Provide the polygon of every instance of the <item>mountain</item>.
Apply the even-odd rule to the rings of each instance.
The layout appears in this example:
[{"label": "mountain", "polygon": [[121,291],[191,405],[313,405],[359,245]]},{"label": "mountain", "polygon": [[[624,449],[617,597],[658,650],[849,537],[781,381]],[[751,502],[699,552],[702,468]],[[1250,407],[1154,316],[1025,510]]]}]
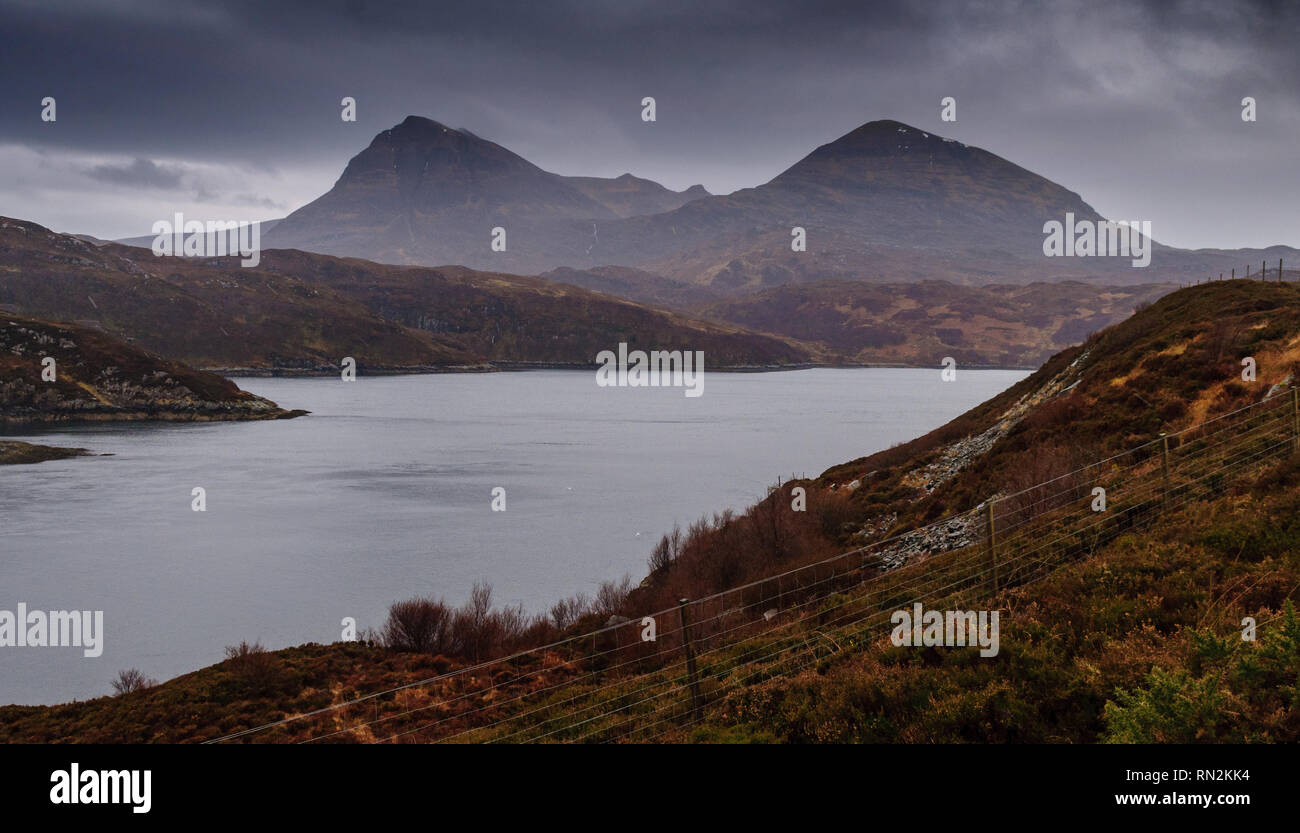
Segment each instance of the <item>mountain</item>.
[{"label": "mountain", "polygon": [[[1048,257],[1043,254],[1045,222],[1104,220],[1080,195],[992,153],[891,120],[872,121],[818,148],[765,184],[716,197],[696,187],[680,194],[629,176],[608,180],[552,175],[492,142],[414,116],[375,137],[370,146],[351,160],[333,189],[289,216],[267,236],[266,244],[400,264],[457,264],[492,271],[535,274],[564,267],[587,273],[600,266],[628,267],[723,294],[743,294],[778,285],[831,279],[894,283],[938,278],[961,284],[1080,280],[1116,285],[1193,281],[1284,259],[1297,263],[1300,249],[1183,250],[1152,243],[1151,266],[1135,268],[1132,257]],[[805,229],[808,250],[792,251],[792,228]],[[506,230],[505,251],[491,249],[493,228]]]},{"label": "mountain", "polygon": [[355,357],[359,367],[370,371],[489,369],[489,363],[593,365],[596,354],[625,342],[661,349],[705,350],[711,368],[790,366],[821,359],[820,354],[790,340],[645,306],[619,298],[538,278],[478,272],[460,267],[436,269],[393,266],[294,251],[263,251],[259,267],[242,268],[237,257],[183,258],[154,256],[150,250],[111,244],[96,245],[22,221],[0,218],[0,309],[44,319],[88,322],[155,352],[201,367],[266,372],[337,372],[343,356]]},{"label": "mountain", "polygon": [[[708,194],[699,185],[680,194],[629,174],[615,179],[562,176],[547,172],[497,144],[428,119],[411,116],[398,125],[377,135],[368,147],[351,160],[330,192],[285,217],[263,241],[269,247],[298,249],[400,264],[456,264],[503,272],[531,272],[533,263],[546,262],[545,251],[557,266],[595,243],[591,221],[609,221],[651,211],[664,211]],[[506,229],[505,251],[492,251],[493,228]]]},{"label": "mountain", "polygon": [[[273,402],[244,391],[228,379],[153,355],[99,330],[81,326],[54,323],[0,312],[0,424],[74,421],[143,420],[194,421],[275,419],[302,415],[304,411],[286,411]],[[44,379],[48,359],[54,359],[48,370],[54,378]]]}]

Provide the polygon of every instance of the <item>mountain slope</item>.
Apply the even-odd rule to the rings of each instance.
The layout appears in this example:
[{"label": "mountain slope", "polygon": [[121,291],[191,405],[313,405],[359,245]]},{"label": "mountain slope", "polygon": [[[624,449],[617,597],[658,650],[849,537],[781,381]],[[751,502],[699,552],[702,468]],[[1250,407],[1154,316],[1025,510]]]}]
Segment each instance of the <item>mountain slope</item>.
[{"label": "mountain slope", "polygon": [[[626,175],[615,179],[559,176],[543,170],[497,144],[420,117],[411,116],[398,125],[377,135],[368,147],[352,159],[331,191],[287,216],[266,237],[267,246],[293,248],[400,264],[457,264],[504,272],[534,271],[520,266],[536,262],[538,252],[549,251],[562,258],[592,246],[593,232],[590,223],[674,208],[706,193],[699,186],[679,194],[650,181]],[[505,251],[492,250],[494,227],[507,230]]]},{"label": "mountain slope", "polygon": [[25,222],[0,218],[0,307],[50,320],[91,321],[148,349],[201,367],[284,372],[337,372],[343,356],[354,357],[362,368],[377,370],[487,369],[487,362],[593,364],[597,353],[624,341],[665,349],[704,349],[711,368],[799,365],[820,358],[819,352],[785,339],[643,306],[618,298],[536,278],[450,269],[405,268],[293,251],[264,251],[258,268],[242,268],[237,258],[155,257],[150,250],[111,244],[96,245]]},{"label": "mountain slope", "polygon": [[[712,531],[687,547],[690,552],[654,582],[653,603],[716,592],[723,587],[699,578],[716,574],[713,564],[728,563],[730,580],[753,578],[772,567],[824,557],[885,539],[905,538],[892,553],[894,563],[904,563],[914,554],[948,551],[980,540],[983,519],[968,515],[994,496],[1009,495],[1068,474],[1092,462],[1147,444],[1143,459],[1151,458],[1150,444],[1167,435],[1259,402],[1300,377],[1300,285],[1239,281],[1206,283],[1164,296],[1128,318],[1055,355],[1024,380],[941,427],[911,441],[830,468],[815,480],[790,482],[764,504],[780,509],[789,539],[776,556],[759,545],[736,551],[735,540]],[[808,489],[810,507],[821,502],[823,511],[802,516],[789,512],[788,490],[796,485]],[[941,536],[906,538],[924,525],[953,519]],[[1243,358],[1254,359],[1256,381],[1242,381]],[[960,370],[954,382],[945,382],[936,368],[932,384],[961,384]],[[1022,511],[1014,500],[1003,505],[1008,512]]]},{"label": "mountain slope", "polygon": [[1137,308],[1177,288],[1167,284],[1110,287],[1071,281],[968,287],[940,281],[886,284],[831,280],[787,285],[703,305],[699,312],[708,317],[817,344],[854,362],[936,367],[949,355],[963,366],[1038,367],[1055,353],[1128,316]]},{"label": "mountain slope", "polygon": [[457,347],[380,319],[357,302],[299,277],[241,268],[235,258],[190,259],[154,256],[150,250],[110,244],[93,245],[21,220],[0,219],[0,303],[16,312],[51,320],[90,322],[154,352],[201,367],[306,370],[337,366],[343,356],[363,354],[373,366],[435,366],[476,363],[478,358]]}]

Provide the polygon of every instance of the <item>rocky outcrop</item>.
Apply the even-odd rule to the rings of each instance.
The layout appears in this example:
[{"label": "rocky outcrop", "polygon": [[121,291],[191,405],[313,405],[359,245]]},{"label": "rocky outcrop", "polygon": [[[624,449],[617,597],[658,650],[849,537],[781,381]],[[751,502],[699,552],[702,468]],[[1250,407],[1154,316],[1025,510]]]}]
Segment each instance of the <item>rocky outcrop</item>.
[{"label": "rocky outcrop", "polygon": [[[1088,355],[1086,350],[1064,369],[1035,390],[1021,397],[986,430],[959,440],[942,449],[937,460],[910,471],[903,481],[928,495],[953,480],[959,473],[985,454],[1034,408],[1073,389],[1078,383]],[[972,546],[982,540],[983,532],[976,514],[964,513],[903,534],[886,546],[872,548],[866,553],[872,567],[889,570],[929,555]],[[882,540],[897,519],[896,512],[863,523],[856,535],[868,542]],[[858,480],[846,485],[850,489],[857,488]]]},{"label": "rocky outcrop", "polygon": [[0,465],[21,464],[29,464],[51,460],[63,459],[81,456],[93,456],[87,449],[51,446],[15,441],[0,440]]},{"label": "rocky outcrop", "polygon": [[303,415],[305,411],[289,411],[268,400],[245,391],[225,378],[157,357],[101,331],[81,326],[53,323],[0,312],[0,423],[123,420],[199,421],[277,419]]}]

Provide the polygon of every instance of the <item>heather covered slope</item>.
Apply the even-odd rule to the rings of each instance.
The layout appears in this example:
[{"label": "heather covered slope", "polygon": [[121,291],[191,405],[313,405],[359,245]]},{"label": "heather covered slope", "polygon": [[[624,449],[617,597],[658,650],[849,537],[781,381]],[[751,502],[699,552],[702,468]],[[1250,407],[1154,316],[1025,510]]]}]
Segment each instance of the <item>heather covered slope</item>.
[{"label": "heather covered slope", "polygon": [[962,366],[1037,367],[1056,353],[1125,318],[1137,308],[1177,288],[1168,284],[1110,287],[1071,281],[967,287],[940,280],[882,284],[857,281],[823,281],[786,285],[706,304],[700,309],[704,316],[813,343],[857,363],[938,366],[944,356],[951,356]]},{"label": "heather covered slope", "polygon": [[[790,743],[1294,743],[1300,740],[1300,620],[1295,611],[1300,574],[1300,468],[1295,457],[1283,462],[1271,461],[1247,478],[1226,482],[1218,498],[1195,501],[1168,514],[1156,526],[1125,535],[1083,561],[1064,566],[1043,580],[1004,591],[979,605],[1002,609],[998,656],[985,660],[975,648],[893,647],[886,638],[889,628],[878,628],[878,639],[860,650],[826,654],[796,670],[758,681],[709,714],[701,726],[669,732],[667,741]],[[1258,624],[1255,642],[1242,641],[1242,621],[1248,617]]]},{"label": "heather covered slope", "polygon": [[[1293,690],[1300,667],[1300,627],[1285,607],[1300,587],[1300,458],[1277,449],[1264,456],[1236,456],[1220,477],[1083,551],[1027,582],[1010,582],[979,601],[1005,611],[1000,655],[985,661],[972,649],[897,649],[881,643],[890,628],[844,638],[834,618],[851,591],[780,602],[768,637],[760,616],[742,652],[700,654],[707,708],[698,724],[618,712],[614,731],[592,734],[578,710],[572,737],[726,741],[1294,741],[1300,738],[1300,703]],[[1049,361],[1039,372],[940,429],[907,444],[835,467],[816,479],[786,483],[745,514],[706,519],[667,543],[648,579],[621,602],[620,613],[631,619],[775,573],[786,575],[785,593],[793,593],[790,571],[856,546],[961,517],[990,498],[1014,493],[1119,451],[1261,402],[1296,370],[1300,359],[1300,287],[1239,281],[1182,289]],[[374,729],[369,721],[415,708],[419,726],[448,718],[439,703],[462,703],[495,719],[536,706],[534,691],[559,712],[589,707],[568,681],[618,666],[607,658],[592,670],[583,665],[580,640],[576,657],[559,648],[484,671],[472,698],[442,674],[460,667],[458,660],[361,644],[294,647],[256,661],[233,659],[142,692],[49,708],[0,708],[0,737],[10,740],[196,740],[218,736],[417,680],[430,681],[354,713],[342,710],[252,739],[296,740],[322,734],[339,741],[373,740],[403,724]],[[950,547],[970,548],[977,540],[925,544],[866,580],[891,582],[900,575],[937,576]],[[800,627],[798,662],[764,665],[757,661],[773,646],[785,651],[792,627]],[[595,677],[616,698],[649,688],[645,677]],[[1160,476],[1149,451],[1116,478]],[[1287,450],[1291,447],[1290,397],[1274,393]],[[1261,623],[1257,643],[1242,644],[1239,623],[1247,615]],[[808,488],[808,512],[789,512],[791,486]],[[1257,381],[1241,382],[1241,359],[1249,355],[1258,363]],[[604,617],[588,617],[570,625],[574,634],[599,627]],[[865,561],[856,558],[851,588],[864,587]],[[1197,439],[1175,433],[1175,454],[1187,453]],[[681,677],[671,677],[665,691],[681,693]]]},{"label": "heather covered slope", "polygon": [[[1264,400],[1275,385],[1290,384],[1300,366],[1300,285],[1234,281],[1195,286],[1164,297],[1129,318],[1054,356],[1028,378],[934,431],[903,444],[830,468],[815,480],[787,482],[742,518],[706,518],[632,596],[644,610],[667,608],[678,598],[702,596],[856,548],[890,542],[878,556],[890,568],[977,544],[985,533],[980,511],[990,499],[1021,492],[1140,445],[1144,461],[1158,438]],[[791,511],[791,488],[807,489],[808,511]],[[1249,356],[1256,362],[1256,382],[1242,382],[1242,359]],[[999,505],[1004,516],[1023,511],[1024,496]],[[945,382],[936,368],[932,385],[962,384],[960,368],[954,381]]]},{"label": "heather covered slope", "polygon": [[237,258],[190,259],[154,256],[149,249],[109,244],[96,246],[25,221],[0,218],[0,305],[17,313],[49,320],[90,322],[151,351],[201,367],[309,370],[321,367],[337,368],[343,356],[363,356],[359,361],[380,366],[471,364],[477,359],[457,347],[380,319],[355,301],[300,277],[241,267]]},{"label": "heather covered slope", "polygon": [[[158,357],[99,330],[0,313],[0,423],[120,420],[162,420],[189,421],[274,419],[295,416],[305,412],[284,410],[275,403],[244,391],[227,379]],[[7,450],[30,457],[39,447]],[[47,366],[54,379],[42,378]]]},{"label": "heather covered slope", "polygon": [[407,268],[295,251],[263,251],[258,267],[244,268],[235,257],[189,258],[155,257],[150,250],[111,244],[96,246],[24,221],[0,219],[0,308],[50,320],[91,321],[140,346],[200,367],[282,372],[336,372],[344,356],[354,357],[362,370],[486,369],[489,362],[591,365],[597,353],[624,341],[658,349],[705,350],[709,367],[772,367],[806,363],[820,358],[818,351],[781,338],[652,308],[601,293],[536,278],[477,272],[459,267]]},{"label": "heather covered slope", "polygon": [[385,321],[456,344],[470,354],[505,363],[554,363],[590,365],[599,350],[612,349],[620,343],[657,349],[703,350],[710,368],[773,368],[833,359],[829,352],[786,338],[676,312],[662,310],[574,286],[533,277],[479,271],[453,266],[435,268],[390,266],[349,259],[328,258],[297,251],[264,251],[262,268],[283,275],[307,275],[316,284],[354,299]]},{"label": "heather covered slope", "polygon": [[[1237,280],[1204,284],[1166,295],[1125,320],[1056,355],[1027,379],[946,425],[914,441],[829,469],[819,480],[825,484],[863,479],[852,501],[867,513],[874,505],[894,507],[882,495],[906,494],[912,506],[899,506],[899,519],[933,518],[974,507],[990,495],[1021,488],[1179,430],[1263,400],[1276,385],[1291,385],[1300,369],[1300,285]],[[943,488],[928,495],[918,484],[922,472],[943,478]],[[1254,358],[1257,381],[1242,381],[1242,359]]]}]

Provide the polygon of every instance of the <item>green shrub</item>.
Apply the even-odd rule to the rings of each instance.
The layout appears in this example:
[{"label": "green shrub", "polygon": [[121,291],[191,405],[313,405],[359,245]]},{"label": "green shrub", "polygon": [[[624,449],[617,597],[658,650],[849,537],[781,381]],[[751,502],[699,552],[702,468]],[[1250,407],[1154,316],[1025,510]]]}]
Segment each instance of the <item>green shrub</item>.
[{"label": "green shrub", "polygon": [[1107,726],[1102,739],[1108,743],[1175,743],[1212,742],[1218,738],[1224,718],[1221,709],[1224,696],[1216,679],[1210,676],[1195,680],[1183,669],[1171,673],[1155,666],[1146,677],[1147,687],[1131,691],[1116,689],[1116,701],[1107,702],[1103,713]]}]

